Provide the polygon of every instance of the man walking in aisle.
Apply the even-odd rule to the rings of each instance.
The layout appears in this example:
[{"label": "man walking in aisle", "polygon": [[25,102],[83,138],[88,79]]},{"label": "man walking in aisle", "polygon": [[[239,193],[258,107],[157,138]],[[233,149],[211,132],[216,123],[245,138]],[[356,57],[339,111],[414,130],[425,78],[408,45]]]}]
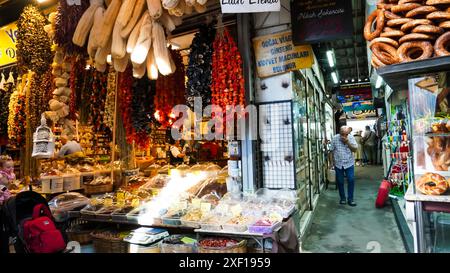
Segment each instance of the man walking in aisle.
[{"label": "man walking in aisle", "polygon": [[[340,204],[344,205],[347,203],[351,206],[357,206],[353,199],[354,197],[354,166],[355,162],[354,158],[353,153],[357,151],[358,145],[354,137],[350,134],[351,130],[348,126],[344,126],[340,128],[339,134],[335,135],[332,140],[330,149],[333,153],[333,158],[335,169],[336,176],[336,180],[338,185],[340,197]],[[348,198],[346,198],[344,184],[344,173],[347,178],[348,182]]]},{"label": "man walking in aisle", "polygon": [[367,156],[368,164],[373,165],[375,165],[376,161],[376,133],[371,130],[370,126],[366,126],[366,130],[363,137],[362,142],[364,146],[364,150]]}]

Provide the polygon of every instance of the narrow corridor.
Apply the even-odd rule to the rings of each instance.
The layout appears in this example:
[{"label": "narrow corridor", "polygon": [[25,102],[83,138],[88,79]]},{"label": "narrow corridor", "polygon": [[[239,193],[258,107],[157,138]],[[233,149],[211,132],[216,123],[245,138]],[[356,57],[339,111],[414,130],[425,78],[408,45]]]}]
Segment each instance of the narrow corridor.
[{"label": "narrow corridor", "polygon": [[345,252],[354,253],[380,252],[385,253],[404,253],[405,249],[390,203],[383,209],[375,209],[375,201],[378,190],[383,174],[383,170],[381,166],[369,167],[357,167],[355,170],[356,185],[355,190],[355,200],[357,203],[357,207],[351,207],[347,205],[339,205],[339,199],[338,192],[335,188],[335,184],[331,184],[328,190],[324,191],[321,196],[318,205],[311,227],[303,240],[302,245],[303,252],[324,253],[341,253]]}]

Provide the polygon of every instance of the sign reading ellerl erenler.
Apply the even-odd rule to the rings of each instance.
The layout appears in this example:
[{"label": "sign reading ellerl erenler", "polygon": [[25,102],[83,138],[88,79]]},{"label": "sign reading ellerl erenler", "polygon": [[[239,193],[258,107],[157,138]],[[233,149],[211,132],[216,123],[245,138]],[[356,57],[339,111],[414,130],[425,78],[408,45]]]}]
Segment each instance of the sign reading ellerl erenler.
[{"label": "sign reading ellerl erenler", "polygon": [[16,52],[17,32],[17,28],[16,23],[12,23],[7,25],[0,28],[0,66],[7,65],[16,62]]},{"label": "sign reading ellerl erenler", "polygon": [[285,32],[253,38],[253,42],[258,76],[262,78],[300,69],[311,68],[314,63],[312,46],[308,45],[294,46],[292,39],[292,34],[290,30]]},{"label": "sign reading ellerl erenler", "polygon": [[246,13],[269,12],[279,12],[281,8],[281,3],[280,5],[281,0],[220,0],[221,7],[222,13]]}]

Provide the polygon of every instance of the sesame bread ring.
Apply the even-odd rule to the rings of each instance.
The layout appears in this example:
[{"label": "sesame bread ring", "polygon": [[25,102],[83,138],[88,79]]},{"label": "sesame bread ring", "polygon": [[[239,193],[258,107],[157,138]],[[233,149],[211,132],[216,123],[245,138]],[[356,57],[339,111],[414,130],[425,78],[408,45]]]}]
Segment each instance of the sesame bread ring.
[{"label": "sesame bread ring", "polygon": [[450,0],[428,0],[426,3],[426,5],[437,5],[446,4],[450,4]]},{"label": "sesame bread ring", "polygon": [[436,11],[437,12],[433,12],[427,15],[426,18],[432,20],[450,20],[450,12]]},{"label": "sesame bread ring", "polygon": [[394,64],[399,62],[400,60],[397,53],[397,50],[393,47],[387,44],[383,43],[376,43],[371,46],[372,52],[379,60],[388,65]]},{"label": "sesame bread ring", "polygon": [[389,27],[385,27],[385,29],[384,27],[382,33],[387,32],[396,31],[400,30],[398,29]]},{"label": "sesame bread ring", "polygon": [[402,17],[393,13],[389,11],[385,11],[385,17],[390,20],[395,19],[401,19]]},{"label": "sesame bread ring", "polygon": [[436,7],[432,6],[422,6],[408,12],[406,15],[407,18],[414,18],[419,16],[428,14],[439,10]]},{"label": "sesame bread ring", "polygon": [[378,9],[391,10],[392,6],[394,6],[393,4],[379,3],[378,2],[377,7]]},{"label": "sesame bread ring", "polygon": [[[381,33],[383,28],[384,28],[385,20],[384,11],[382,10],[376,10],[370,14],[366,22],[364,29],[364,36],[366,40],[370,41],[378,37]],[[376,19],[376,27],[374,31],[372,31],[372,27],[373,23]]]},{"label": "sesame bread ring", "polygon": [[408,12],[421,6],[421,4],[415,3],[408,3],[406,4],[396,5],[391,8],[391,11],[394,13]]},{"label": "sesame bread ring", "polygon": [[429,195],[441,195],[445,193],[448,189],[448,183],[446,179],[442,176],[438,174],[432,173],[425,173],[423,176],[416,181],[416,186],[418,190],[424,194]]},{"label": "sesame bread ring", "polygon": [[431,21],[427,19],[417,19],[412,21],[411,21],[403,25],[402,24],[401,30],[404,32],[408,31],[419,25],[431,25],[433,24],[432,21]]},{"label": "sesame bread ring", "polygon": [[[432,56],[434,52],[433,47],[431,43],[426,41],[415,41],[413,42],[408,42],[404,43],[398,48],[397,52],[400,59],[400,62],[408,62],[412,61],[428,59]],[[419,49],[423,52],[417,57],[413,56],[414,52],[416,56],[417,54],[417,50],[415,49]]]},{"label": "sesame bread ring", "polygon": [[450,53],[447,49],[447,45],[448,47],[450,44],[450,32],[446,32],[437,39],[434,46],[434,50],[436,55],[439,56],[446,56],[450,55]]},{"label": "sesame bread ring", "polygon": [[402,0],[398,1],[398,3],[399,5],[403,4],[412,3],[421,3],[424,1],[420,0]]},{"label": "sesame bread ring", "polygon": [[441,22],[439,25],[439,27],[446,29],[450,29],[450,21],[443,21],[445,22]]},{"label": "sesame bread ring", "polygon": [[444,29],[433,25],[419,25],[412,30],[412,33],[416,33],[431,34],[442,35],[440,34],[444,33]]},{"label": "sesame bread ring", "polygon": [[390,20],[386,23],[387,25],[387,26],[391,27],[400,26],[409,22],[413,20],[414,19],[408,18],[402,18],[398,19],[394,19]]},{"label": "sesame bread ring", "polygon": [[375,38],[375,39],[371,41],[370,48],[373,44],[378,43],[385,43],[390,45],[396,48],[400,47],[399,46],[399,43],[396,41],[390,38],[384,37],[378,37],[380,38]]},{"label": "sesame bread ring", "polygon": [[385,64],[379,60],[376,56],[372,54],[371,65],[376,68],[377,68],[377,69],[381,67],[382,67],[387,65]]},{"label": "sesame bread ring", "polygon": [[382,37],[393,38],[397,38],[402,37],[406,34],[405,33],[399,30],[390,30],[392,31],[385,32],[380,35]]},{"label": "sesame bread ring", "polygon": [[434,40],[435,38],[435,36],[426,34],[416,33],[412,33],[406,35],[401,38],[400,37],[399,43],[401,44],[405,42],[421,40]]}]

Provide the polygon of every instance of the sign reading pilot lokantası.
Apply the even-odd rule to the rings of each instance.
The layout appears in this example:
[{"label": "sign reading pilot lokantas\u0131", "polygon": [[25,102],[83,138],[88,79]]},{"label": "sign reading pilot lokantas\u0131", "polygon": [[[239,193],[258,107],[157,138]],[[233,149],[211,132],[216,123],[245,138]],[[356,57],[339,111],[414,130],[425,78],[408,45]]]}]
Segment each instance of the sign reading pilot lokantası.
[{"label": "sign reading pilot lokantas\u0131", "polygon": [[282,0],[220,0],[221,5],[222,13],[247,13],[268,12],[279,12],[281,7],[280,2]]}]

